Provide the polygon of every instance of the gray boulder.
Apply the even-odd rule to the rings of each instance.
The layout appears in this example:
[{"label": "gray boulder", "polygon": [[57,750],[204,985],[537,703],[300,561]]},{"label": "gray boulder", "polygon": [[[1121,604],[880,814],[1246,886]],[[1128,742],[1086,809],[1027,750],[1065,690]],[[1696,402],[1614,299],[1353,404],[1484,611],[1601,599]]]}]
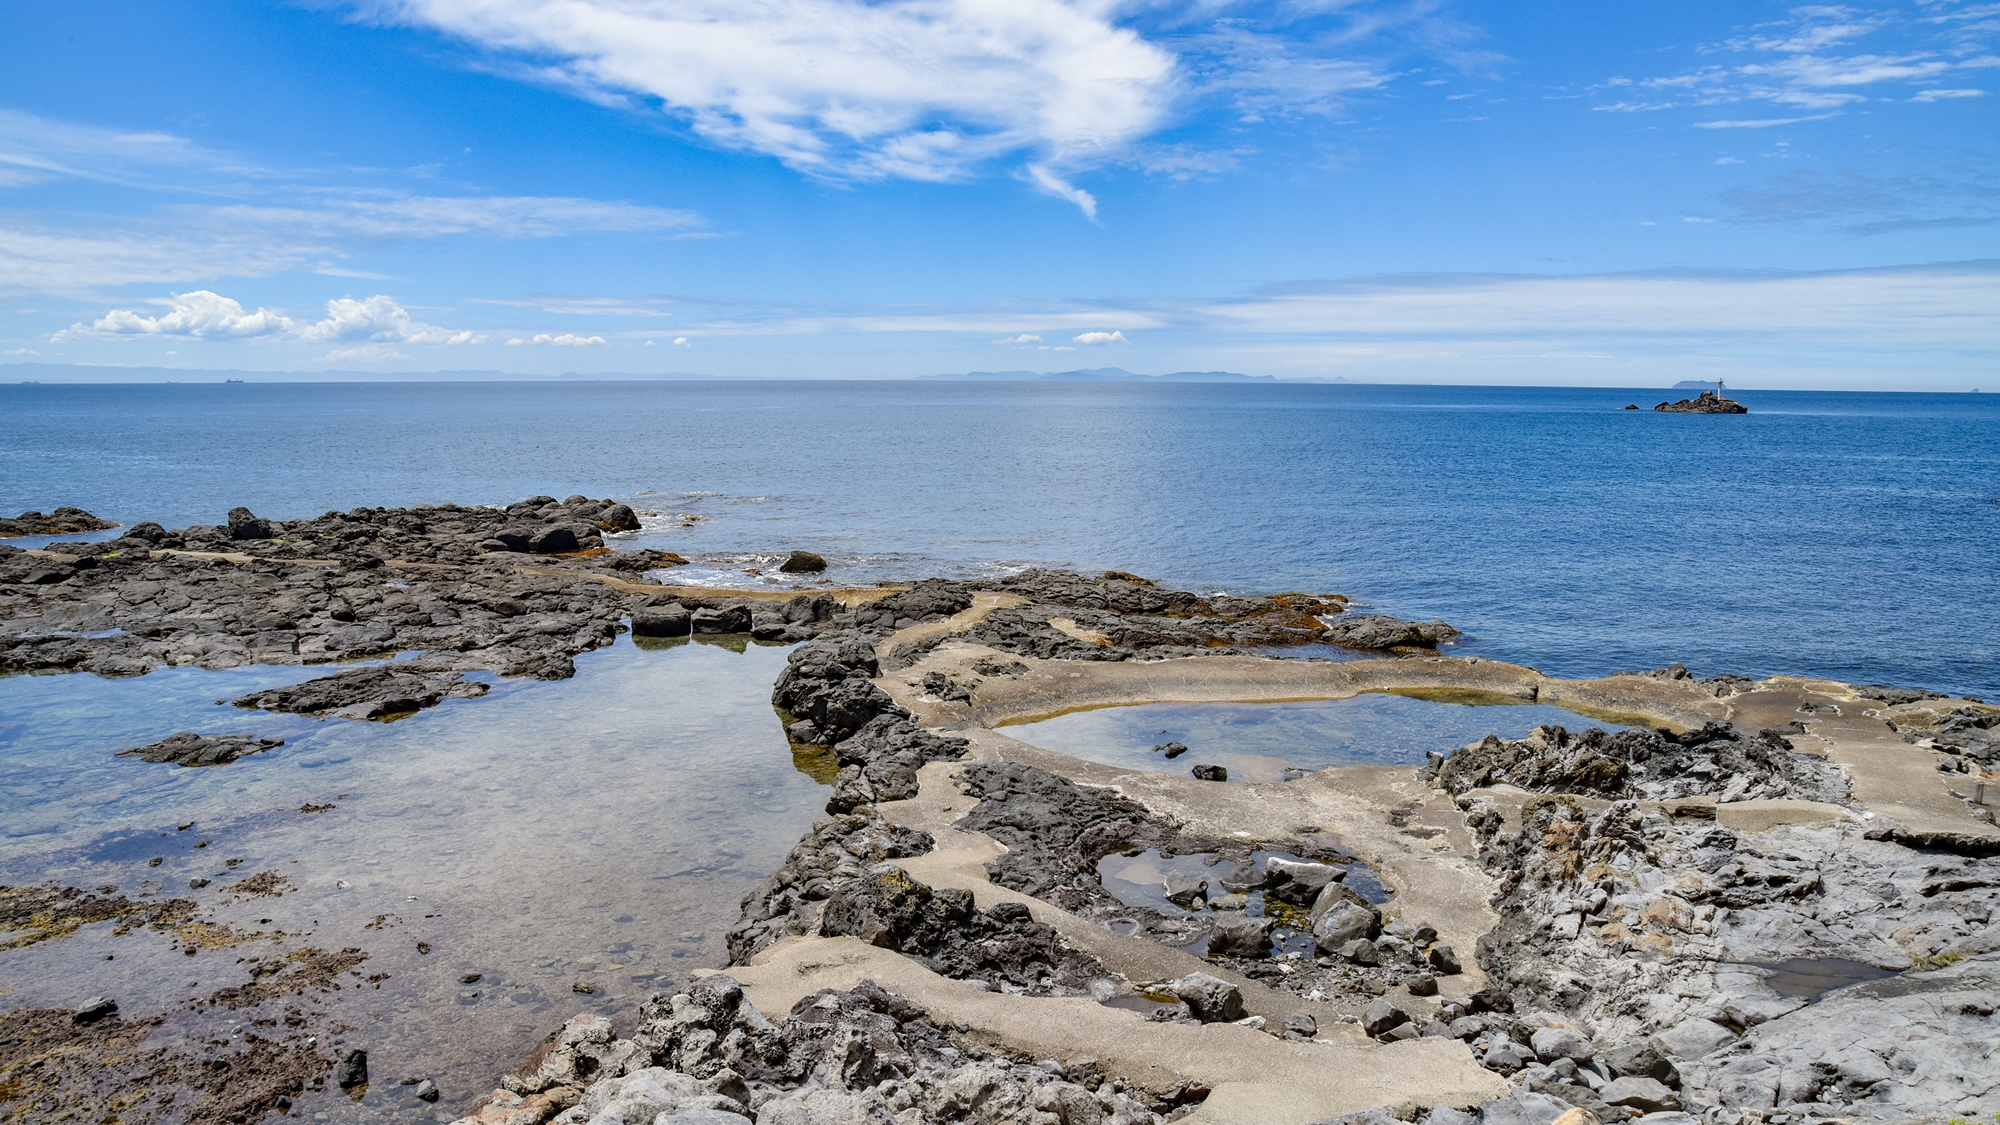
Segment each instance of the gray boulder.
[{"label": "gray boulder", "polygon": [[1274,922],[1268,918],[1255,918],[1239,914],[1224,914],[1217,919],[1211,932],[1208,948],[1209,955],[1248,958],[1263,958],[1269,954],[1272,944],[1270,935]]},{"label": "gray boulder", "polygon": [[1615,1079],[1606,1085],[1598,1094],[1606,1104],[1637,1109],[1643,1113],[1680,1110],[1682,1102],[1673,1091],[1655,1079],[1641,1076],[1628,1076]]},{"label": "gray boulder", "polygon": [[1508,1097],[1494,1099],[1481,1103],[1479,1108],[1481,1125],[1550,1125],[1572,1109],[1570,1105],[1550,1095],[1532,1092],[1521,1092]]},{"label": "gray boulder", "polygon": [[1456,975],[1464,972],[1460,960],[1451,946],[1446,944],[1432,946],[1426,956],[1432,968],[1437,972],[1444,975]]},{"label": "gray boulder", "polygon": [[1561,1057],[1580,1062],[1587,1061],[1593,1053],[1590,1041],[1577,1030],[1565,1027],[1544,1027],[1534,1031],[1530,1039],[1530,1045],[1537,1057],[1546,1063]]},{"label": "gray boulder", "polygon": [[1377,998],[1365,1009],[1361,1022],[1363,1030],[1371,1036],[1378,1037],[1396,1028],[1411,1022],[1410,1016],[1385,998]]},{"label": "gray boulder", "polygon": [[1174,982],[1170,987],[1174,995],[1189,1006],[1194,1015],[1204,1023],[1233,1022],[1244,1017],[1242,996],[1238,986],[1205,973],[1194,973]]},{"label": "gray boulder", "polygon": [[1278,857],[1273,857],[1266,861],[1266,893],[1292,905],[1305,906],[1313,903],[1326,886],[1343,879],[1346,869],[1320,863],[1291,861]]},{"label": "gray boulder", "polygon": [[655,608],[636,610],[632,613],[631,626],[633,635],[645,637],[682,637],[690,635],[692,615],[685,607],[676,602]]},{"label": "gray boulder", "polygon": [[751,625],[751,612],[747,606],[736,605],[723,608],[705,608],[695,610],[691,616],[692,633],[699,635],[722,635],[748,632]]},{"label": "gray boulder", "polygon": [[1330,954],[1336,953],[1350,942],[1358,940],[1372,940],[1380,931],[1379,915],[1363,902],[1340,901],[1319,915],[1313,922],[1312,931],[1316,944],[1321,951]]}]

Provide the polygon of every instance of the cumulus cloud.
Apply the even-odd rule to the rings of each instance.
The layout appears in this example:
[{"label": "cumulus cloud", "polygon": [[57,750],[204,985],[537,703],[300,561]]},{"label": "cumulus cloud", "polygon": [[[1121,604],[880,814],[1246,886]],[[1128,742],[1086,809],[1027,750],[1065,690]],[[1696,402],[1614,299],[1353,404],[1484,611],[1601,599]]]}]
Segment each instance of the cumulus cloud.
[{"label": "cumulus cloud", "polygon": [[1098,346],[1114,344],[1124,344],[1128,342],[1120,330],[1107,333],[1102,331],[1093,331],[1076,335],[1072,340],[1073,344],[1092,346]]},{"label": "cumulus cloud", "polygon": [[992,344],[996,346],[1023,346],[1043,343],[1043,338],[1037,335],[1023,333],[1015,336],[993,340]]},{"label": "cumulus cloud", "polygon": [[172,295],[155,303],[167,310],[151,316],[135,309],[112,310],[92,323],[78,323],[50,337],[53,343],[67,343],[82,339],[133,336],[171,337],[215,341],[268,338],[334,343],[468,344],[482,340],[478,333],[447,329],[414,320],[400,304],[386,294],[360,300],[345,297],[328,301],[326,318],[305,324],[265,307],[249,312],[237,301],[207,290]]},{"label": "cumulus cloud", "polygon": [[[552,334],[536,334],[527,342],[532,345],[567,346],[583,347],[604,345],[608,342],[601,336],[583,336],[572,333]],[[507,342],[511,345],[522,343],[520,339],[512,339]]]},{"label": "cumulus cloud", "polygon": [[687,337],[676,337],[672,342],[675,347],[690,348],[693,346]]}]

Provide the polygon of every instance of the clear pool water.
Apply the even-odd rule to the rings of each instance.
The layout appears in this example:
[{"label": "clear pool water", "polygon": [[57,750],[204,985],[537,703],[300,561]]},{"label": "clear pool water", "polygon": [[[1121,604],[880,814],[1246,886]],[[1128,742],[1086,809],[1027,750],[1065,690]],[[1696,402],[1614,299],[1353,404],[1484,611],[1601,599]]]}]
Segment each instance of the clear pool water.
[{"label": "clear pool water", "polygon": [[[1428,751],[1447,752],[1491,734],[1517,739],[1540,725],[1561,725],[1574,729],[1615,725],[1547,704],[1499,704],[1499,696],[1478,705],[1439,701],[1389,693],[1368,693],[1346,699],[1297,703],[1164,703],[1095,709],[1007,727],[1004,733],[1031,744],[1083,759],[1126,768],[1184,773],[1199,763],[1225,766],[1230,781],[1279,782],[1332,766],[1422,764]],[[1170,760],[1154,748],[1174,741],[1188,746],[1188,752]]]}]

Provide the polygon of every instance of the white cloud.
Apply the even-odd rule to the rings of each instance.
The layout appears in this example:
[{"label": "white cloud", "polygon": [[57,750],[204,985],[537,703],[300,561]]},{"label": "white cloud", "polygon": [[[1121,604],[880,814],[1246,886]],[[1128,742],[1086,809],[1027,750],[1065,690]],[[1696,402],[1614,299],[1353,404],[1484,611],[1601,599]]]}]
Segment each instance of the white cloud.
[{"label": "white cloud", "polygon": [[1043,343],[1043,338],[1037,335],[1023,333],[1015,336],[993,340],[992,344],[996,346],[1022,346]]},{"label": "white cloud", "polygon": [[690,348],[693,346],[687,337],[676,337],[672,342],[675,347]]},{"label": "white cloud", "polygon": [[41,353],[32,349],[21,348],[6,350],[4,354],[8,355],[23,356],[39,356]]},{"label": "white cloud", "polygon": [[794,168],[826,176],[939,180],[960,177],[988,160],[1019,153],[1040,164],[1083,161],[1128,143],[1157,125],[1176,90],[1175,56],[1111,21],[1116,8],[1102,0],[644,0],[379,0],[359,7],[379,20],[431,26],[523,63],[528,73],[602,100],[658,104],[715,141],[771,155]]},{"label": "white cloud", "polygon": [[1045,166],[1037,164],[1028,166],[1026,170],[1029,180],[1046,193],[1066,200],[1077,206],[1088,220],[1094,223],[1097,219],[1097,202],[1092,194],[1071,184]]},{"label": "white cloud", "polygon": [[1095,346],[1114,344],[1123,344],[1128,342],[1121,331],[1106,332],[1094,331],[1080,334],[1074,337],[1071,343],[1080,345]]},{"label": "white cloud", "polygon": [[[1967,37],[1976,30],[2000,30],[1980,24],[1939,27],[1974,10],[1973,6],[1927,18],[1911,19],[1891,10],[1865,15],[1844,7],[1804,6],[1791,9],[1789,18],[1761,26],[1753,33],[1699,48],[1703,54],[1748,56],[1736,64],[1710,64],[1677,74],[1640,79],[1613,78],[1599,88],[1618,91],[1619,101],[1594,107],[1603,110],[1639,111],[1758,102],[1810,111],[1833,111],[1870,99],[1869,88],[1890,84],[1933,82],[1951,73],[2000,67],[2000,59]],[[1702,128],[1761,127],[1817,117],[1735,119],[1702,123]],[[1854,51],[1857,41],[1874,36],[1892,39],[1894,51]],[[1952,94],[1920,90],[1910,101],[1933,102]],[[1652,96],[1636,101],[1626,95],[1633,89],[1647,90]]]},{"label": "white cloud", "polygon": [[240,303],[205,289],[171,296],[155,303],[169,310],[150,317],[136,310],[113,310],[90,324],[79,323],[53,335],[50,342],[65,343],[91,337],[146,336],[170,337],[217,341],[269,338],[335,343],[467,344],[479,342],[483,337],[469,331],[456,331],[416,321],[393,298],[380,294],[363,300],[340,298],[327,302],[327,317],[317,322],[299,323],[281,313],[261,307],[254,312],[246,311]]},{"label": "white cloud", "polygon": [[[572,333],[552,334],[543,333],[535,336],[528,342],[534,345],[569,346],[582,347],[604,345],[608,342],[601,336],[583,336]],[[519,341],[509,340],[510,345]]]},{"label": "white cloud", "polygon": [[294,328],[292,320],[264,307],[248,313],[239,302],[204,289],[160,300],[170,311],[157,316],[146,316],[135,310],[112,310],[90,325],[76,324],[52,337],[52,342],[61,343],[88,336],[145,335],[184,337],[198,339],[231,339],[290,334]]},{"label": "white cloud", "polygon": [[1985,90],[1966,88],[1964,89],[1929,89],[1921,91],[1910,100],[1922,103],[1929,103],[1944,99],[1972,98],[1985,96]]},{"label": "white cloud", "polygon": [[1644,341],[1678,337],[1812,347],[1844,346],[1958,349],[1987,354],[2000,353],[2000,268],[1975,262],[1966,265],[1794,273],[1759,272],[1657,273],[1565,276],[1460,276],[1303,284],[1236,301],[1208,303],[1188,319],[1228,332],[1327,339],[1478,340],[1532,339]]},{"label": "white cloud", "polygon": [[1740,128],[1766,128],[1828,119],[1837,115],[1831,114],[1769,119],[1755,119],[1721,120],[1695,123],[1695,127],[1707,129]]},{"label": "white cloud", "polygon": [[413,320],[402,306],[386,295],[376,295],[363,300],[341,298],[327,302],[328,317],[317,323],[300,327],[297,331],[299,339],[347,343],[362,341],[457,345],[481,342],[482,336],[470,331],[456,331]]}]

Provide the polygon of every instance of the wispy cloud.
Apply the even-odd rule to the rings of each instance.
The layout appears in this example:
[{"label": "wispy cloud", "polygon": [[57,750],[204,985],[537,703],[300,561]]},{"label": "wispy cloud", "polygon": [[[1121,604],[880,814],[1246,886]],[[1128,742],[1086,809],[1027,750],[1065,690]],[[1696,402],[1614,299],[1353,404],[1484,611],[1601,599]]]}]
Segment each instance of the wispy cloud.
[{"label": "wispy cloud", "polygon": [[[1826,119],[1855,104],[1886,95],[1925,104],[1955,95],[1946,91],[1921,89],[1951,75],[1987,70],[2000,65],[1988,42],[2000,25],[1971,24],[1960,18],[1983,7],[1958,0],[1930,0],[1921,16],[1890,9],[1866,13],[1847,7],[1816,5],[1793,8],[1786,18],[1700,49],[1711,58],[1730,59],[1667,75],[1612,78],[1597,88],[1599,111],[1640,112],[1757,103],[1810,112],[1698,122],[1704,128],[1766,127]],[[1865,40],[1890,40],[1875,50],[1856,50]]]},{"label": "wispy cloud", "polygon": [[0,110],[0,190],[62,180],[97,181],[159,194],[160,205],[113,215],[66,211],[0,210],[0,291],[80,295],[127,284],[196,282],[298,270],[337,276],[377,277],[340,264],[351,251],[364,244],[455,237],[541,239],[610,234],[679,238],[711,235],[701,215],[687,210],[575,197],[421,194],[392,189],[310,182],[329,173],[294,169],[281,174],[196,145],[185,138],[153,132],[121,132]]}]

